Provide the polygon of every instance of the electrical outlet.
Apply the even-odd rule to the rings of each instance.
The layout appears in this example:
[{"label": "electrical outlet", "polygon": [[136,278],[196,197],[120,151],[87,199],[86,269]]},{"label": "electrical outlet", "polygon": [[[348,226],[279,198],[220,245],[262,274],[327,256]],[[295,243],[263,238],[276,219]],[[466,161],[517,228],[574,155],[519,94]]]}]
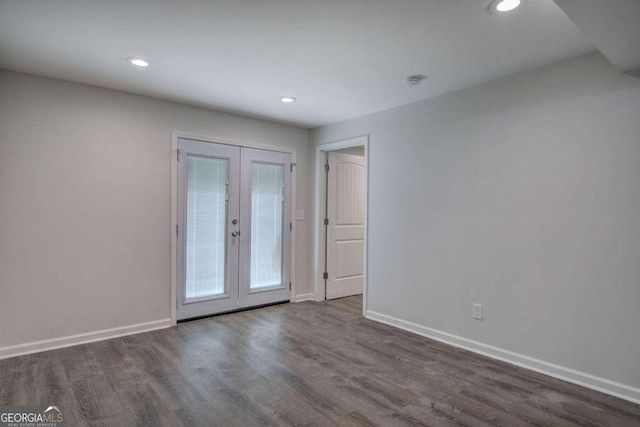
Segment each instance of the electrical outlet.
[{"label": "electrical outlet", "polygon": [[472,306],[472,318],[479,320],[483,320],[483,307],[481,304],[473,303]]},{"label": "electrical outlet", "polygon": [[305,218],[305,212],[303,209],[299,209],[295,211],[296,216],[296,220],[299,221],[303,221]]}]

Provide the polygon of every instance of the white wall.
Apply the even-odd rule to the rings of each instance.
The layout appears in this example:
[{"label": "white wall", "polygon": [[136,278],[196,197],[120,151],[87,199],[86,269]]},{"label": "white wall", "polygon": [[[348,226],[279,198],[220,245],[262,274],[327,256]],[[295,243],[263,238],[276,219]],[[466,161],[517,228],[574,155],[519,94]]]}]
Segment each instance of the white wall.
[{"label": "white wall", "polygon": [[[308,131],[283,125],[200,109],[144,97],[10,72],[0,72],[0,348],[36,341],[166,319],[170,318],[170,241],[173,228],[170,223],[171,131],[176,130],[257,144],[282,146],[297,149],[297,208],[310,210],[310,148]],[[307,223],[297,222],[296,282],[298,295],[310,292],[308,247],[310,235]]]},{"label": "white wall", "polygon": [[[635,387],[640,387],[640,80],[618,73],[600,54],[594,54],[413,104],[314,130],[311,135],[316,145],[369,133],[369,309],[373,312],[483,343]],[[485,321],[471,319],[471,302],[484,304]]]}]

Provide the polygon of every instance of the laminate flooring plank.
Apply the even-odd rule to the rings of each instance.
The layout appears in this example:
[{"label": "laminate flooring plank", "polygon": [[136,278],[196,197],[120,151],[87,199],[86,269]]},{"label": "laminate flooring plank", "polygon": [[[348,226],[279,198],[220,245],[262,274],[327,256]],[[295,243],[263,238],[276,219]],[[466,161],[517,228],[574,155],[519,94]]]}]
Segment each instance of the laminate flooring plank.
[{"label": "laminate flooring plank", "polygon": [[[525,406],[521,405],[519,401],[511,401],[507,404],[501,403],[500,398],[496,398],[493,393],[489,393],[485,390],[476,387],[462,390],[457,394],[463,398],[481,405],[487,408],[491,408],[498,413],[501,414],[503,419],[512,420],[509,424],[528,425],[550,425],[560,427],[569,427],[578,425],[563,418],[559,418],[546,412],[537,410],[536,408],[528,407],[524,410]],[[451,399],[453,395],[446,398]]]},{"label": "laminate flooring plank", "polygon": [[360,376],[352,379],[353,382],[369,393],[377,397],[377,401],[385,401],[397,408],[403,408],[418,401],[418,396],[412,392],[395,384],[385,381],[381,378],[376,376]]},{"label": "laminate flooring plank", "polygon": [[311,404],[302,399],[294,395],[290,395],[282,399],[274,402],[270,405],[273,409],[273,423],[278,426],[326,426],[332,424],[331,420]]},{"label": "laminate flooring plank", "polygon": [[586,402],[575,399],[565,395],[559,395],[553,399],[543,399],[536,395],[532,395],[527,401],[527,405],[560,418],[585,427],[594,426],[599,426],[608,424],[616,426],[640,426],[640,419],[634,419],[619,413],[613,412],[605,412],[600,409],[593,406]]},{"label": "laminate flooring plank", "polygon": [[364,415],[357,411],[352,411],[339,419],[337,425],[341,427],[365,427],[374,426],[378,425],[371,421]]},{"label": "laminate flooring plank", "polygon": [[107,354],[102,354],[102,346],[90,346],[80,353],[81,357],[68,361],[65,366],[70,385],[74,398],[73,402],[84,420],[104,420],[129,402],[123,398],[125,390],[133,384],[137,384],[142,381],[142,376],[139,372],[134,359],[130,357],[115,360]]},{"label": "laminate flooring plank", "polygon": [[640,426],[639,405],[400,330],[362,317],[362,296],[354,296],[331,301],[285,304],[182,323],[172,328],[7,359],[0,360],[0,405],[22,405],[61,404],[68,426],[264,426],[461,426]]},{"label": "laminate flooring plank", "polygon": [[389,424],[404,427],[422,426],[437,427],[447,427],[458,426],[458,424],[447,416],[443,416],[437,411],[429,405],[428,405],[423,402],[416,404],[407,406],[400,412],[395,412],[389,415]]}]

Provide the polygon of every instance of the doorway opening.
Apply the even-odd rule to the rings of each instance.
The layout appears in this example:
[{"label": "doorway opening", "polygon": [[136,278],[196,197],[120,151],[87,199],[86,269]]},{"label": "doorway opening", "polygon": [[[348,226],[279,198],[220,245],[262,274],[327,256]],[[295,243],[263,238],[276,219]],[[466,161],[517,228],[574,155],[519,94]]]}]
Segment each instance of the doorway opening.
[{"label": "doorway opening", "polygon": [[316,183],[316,215],[318,225],[315,235],[315,301],[321,301],[363,294],[363,313],[366,312],[367,270],[367,252],[368,136],[363,136],[318,146],[316,154],[317,166]]}]

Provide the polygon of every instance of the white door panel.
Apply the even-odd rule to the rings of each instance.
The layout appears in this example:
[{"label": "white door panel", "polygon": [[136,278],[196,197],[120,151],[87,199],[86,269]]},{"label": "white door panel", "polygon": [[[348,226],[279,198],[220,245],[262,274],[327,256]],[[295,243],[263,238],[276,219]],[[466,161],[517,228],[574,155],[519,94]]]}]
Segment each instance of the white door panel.
[{"label": "white door panel", "polygon": [[260,305],[289,299],[289,279],[288,275],[290,223],[290,203],[288,191],[290,187],[290,173],[291,163],[289,154],[271,151],[243,148],[241,156],[241,223],[242,227],[240,261],[243,267],[240,271],[240,307]]},{"label": "white door panel", "polygon": [[364,158],[360,156],[332,152],[328,153],[329,167],[327,186],[327,212],[329,223],[327,230],[327,268],[326,299],[333,299],[362,293],[363,285],[364,228]]}]

